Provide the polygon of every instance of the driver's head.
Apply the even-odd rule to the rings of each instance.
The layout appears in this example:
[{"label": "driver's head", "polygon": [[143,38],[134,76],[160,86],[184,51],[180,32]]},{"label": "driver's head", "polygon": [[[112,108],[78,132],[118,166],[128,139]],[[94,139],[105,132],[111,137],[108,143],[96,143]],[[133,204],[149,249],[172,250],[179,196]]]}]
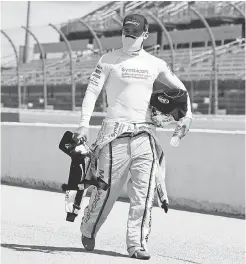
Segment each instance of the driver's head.
[{"label": "driver's head", "polygon": [[128,15],[124,18],[122,32],[122,38],[123,48],[128,49],[133,51],[138,50],[142,48],[144,39],[147,39],[148,35],[148,27],[149,27],[147,19],[143,16],[138,14],[130,14],[132,15]]}]

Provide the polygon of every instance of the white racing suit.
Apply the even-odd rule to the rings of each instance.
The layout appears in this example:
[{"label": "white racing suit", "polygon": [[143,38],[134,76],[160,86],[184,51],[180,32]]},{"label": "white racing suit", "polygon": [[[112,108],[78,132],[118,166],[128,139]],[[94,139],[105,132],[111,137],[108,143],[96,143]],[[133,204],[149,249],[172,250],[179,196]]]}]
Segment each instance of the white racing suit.
[{"label": "white racing suit", "polygon": [[130,172],[131,177],[127,184],[128,194],[130,201],[130,207],[127,231],[127,247],[130,256],[137,250],[143,248],[147,250],[146,244],[151,228],[151,212],[153,204],[155,189],[157,188],[159,206],[164,200],[168,201],[165,183],[165,170],[164,155],[158,142],[155,135],[155,127],[150,124],[132,124],[113,122],[104,122],[98,136],[95,146],[98,159],[98,176],[107,183],[111,187],[106,191],[94,189],[90,199],[89,205],[86,207],[81,227],[82,233],[88,237],[94,237],[101,226],[106,219],[114,204],[120,194]]},{"label": "white racing suit", "polygon": [[[127,228],[127,249],[130,256],[139,249],[147,249],[146,245],[151,227],[151,213],[156,185],[161,184],[163,188],[156,188],[160,200],[167,199],[165,188],[165,165],[162,151],[155,135],[155,128],[152,123],[149,103],[153,88],[153,83],[157,79],[172,88],[186,89],[183,85],[171,71],[164,61],[149,54],[143,50],[126,54],[121,49],[102,56],[91,77],[82,106],[82,112],[80,126],[89,126],[89,121],[97,98],[103,86],[106,90],[108,107],[107,114],[95,144],[98,160],[98,176],[110,185],[107,191],[94,188],[88,205],[85,210],[81,225],[81,231],[84,236],[95,237],[99,229],[106,219],[120,193],[129,173],[131,177],[127,185],[130,202],[130,207]],[[188,109],[187,116],[191,116],[189,96],[187,102]]]}]

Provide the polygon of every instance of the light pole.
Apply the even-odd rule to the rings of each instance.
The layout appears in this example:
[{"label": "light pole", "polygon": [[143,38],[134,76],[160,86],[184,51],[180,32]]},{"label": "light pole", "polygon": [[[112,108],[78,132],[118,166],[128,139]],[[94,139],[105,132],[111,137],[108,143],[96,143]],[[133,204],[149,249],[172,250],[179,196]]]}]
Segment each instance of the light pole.
[{"label": "light pole", "polygon": [[[28,49],[29,45],[29,35],[27,30],[26,29],[25,40],[25,45],[24,50],[23,63],[27,63],[28,61],[28,57],[29,53]],[[31,1],[28,1],[27,4],[27,9],[26,24],[26,28],[29,29],[30,25],[30,13]]]}]

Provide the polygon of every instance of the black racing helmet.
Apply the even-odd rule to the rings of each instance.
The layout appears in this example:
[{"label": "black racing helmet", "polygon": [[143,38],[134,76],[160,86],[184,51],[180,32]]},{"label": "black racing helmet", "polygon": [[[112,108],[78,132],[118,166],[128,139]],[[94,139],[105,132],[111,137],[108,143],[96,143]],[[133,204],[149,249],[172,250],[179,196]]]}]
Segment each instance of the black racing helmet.
[{"label": "black racing helmet", "polygon": [[[186,116],[187,110],[188,109],[187,104],[187,98],[188,94],[186,90],[183,90],[178,88],[172,89],[166,86],[162,85],[163,87],[162,88],[157,90],[152,93],[150,101],[150,105],[152,113],[152,120],[155,124],[156,126],[161,127],[179,120],[185,116]],[[154,86],[154,91],[155,89],[155,84]]]}]

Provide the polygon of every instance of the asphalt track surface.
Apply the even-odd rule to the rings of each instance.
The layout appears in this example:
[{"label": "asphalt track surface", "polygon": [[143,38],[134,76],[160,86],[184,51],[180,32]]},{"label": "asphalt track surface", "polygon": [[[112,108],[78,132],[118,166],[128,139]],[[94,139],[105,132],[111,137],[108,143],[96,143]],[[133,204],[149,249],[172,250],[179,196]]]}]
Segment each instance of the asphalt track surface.
[{"label": "asphalt track surface", "polygon": [[245,220],[180,211],[170,209],[167,215],[159,208],[153,208],[153,216],[152,231],[149,243],[149,250],[153,257],[148,261],[130,259],[127,254],[125,243],[125,233],[129,203],[117,201],[106,222],[99,232],[96,241],[96,248],[92,253],[84,250],[81,244],[79,227],[83,209],[88,201],[87,196],[83,203],[81,213],[73,224],[65,221],[64,200],[64,194],[53,192],[1,185],[1,264],[8,264],[16,263],[21,264],[66,264],[97,264],[101,263],[112,264],[148,263],[159,264],[171,263],[180,264],[188,263],[201,264],[245,264],[245,246],[244,242],[245,226]]}]

